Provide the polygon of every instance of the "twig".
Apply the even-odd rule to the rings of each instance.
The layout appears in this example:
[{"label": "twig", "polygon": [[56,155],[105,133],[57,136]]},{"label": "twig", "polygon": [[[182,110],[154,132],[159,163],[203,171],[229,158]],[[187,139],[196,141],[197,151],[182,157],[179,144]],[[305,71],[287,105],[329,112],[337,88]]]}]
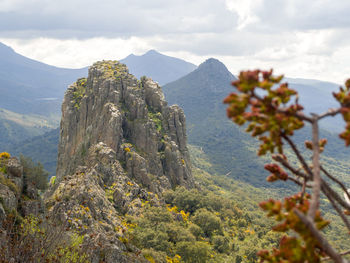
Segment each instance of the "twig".
[{"label": "twig", "polygon": [[344,184],[336,178],[329,173],[321,166],[321,168],[320,166],[322,172],[328,177],[339,185],[343,190],[350,200],[350,194]]},{"label": "twig", "polygon": [[[294,178],[290,177],[288,177],[288,181],[289,180],[297,184],[298,185],[303,187],[303,188],[305,187],[309,188],[313,187],[311,185],[307,185],[305,182],[305,179],[304,182],[300,182],[300,181]],[[305,193],[305,190],[304,191]]]},{"label": "twig", "polygon": [[[349,250],[347,251],[346,251],[339,253],[339,255],[344,256],[350,254],[350,250]],[[330,260],[332,258],[329,257],[325,257],[327,258],[323,258],[322,261]]]},{"label": "twig", "polygon": [[306,178],[304,178],[303,185],[302,184],[301,199],[301,204],[303,202],[305,193],[306,192],[307,182]]},{"label": "twig", "polygon": [[310,167],[307,164],[305,160],[301,154],[297,147],[294,143],[289,137],[284,134],[282,134],[282,136],[288,143],[296,155],[298,159],[302,165],[304,169],[309,175],[312,178],[313,175],[311,169],[310,171]]},{"label": "twig", "polygon": [[298,170],[291,166],[291,164],[285,159],[278,154],[274,154],[272,157],[272,159],[280,163],[286,168],[290,171],[297,176],[301,177],[308,180],[309,178],[309,176],[299,170]]},{"label": "twig", "polygon": [[327,195],[326,193],[327,193],[332,196],[334,200],[338,202],[341,206],[350,211],[350,204],[347,203],[343,198],[338,195],[338,193],[333,190],[326,182],[322,180],[322,182],[321,189],[324,194]]},{"label": "twig", "polygon": [[331,203],[333,207],[337,212],[341,218],[348,229],[350,230],[350,223],[347,218],[343,212],[338,206],[335,202],[333,198],[327,193],[324,194],[326,195],[328,199]]},{"label": "twig", "polygon": [[348,263],[348,261],[342,258],[334,249],[322,235],[319,231],[315,226],[312,220],[314,220],[307,217],[304,214],[298,210],[294,208],[293,211],[305,225],[310,231],[313,236],[319,243],[323,251],[333,260],[338,263]]},{"label": "twig", "polygon": [[317,120],[321,120],[321,119],[326,117],[331,116],[333,117],[339,113],[340,113],[341,108],[336,108],[338,109],[332,108],[330,109],[328,109],[328,111],[322,114],[318,115]]}]

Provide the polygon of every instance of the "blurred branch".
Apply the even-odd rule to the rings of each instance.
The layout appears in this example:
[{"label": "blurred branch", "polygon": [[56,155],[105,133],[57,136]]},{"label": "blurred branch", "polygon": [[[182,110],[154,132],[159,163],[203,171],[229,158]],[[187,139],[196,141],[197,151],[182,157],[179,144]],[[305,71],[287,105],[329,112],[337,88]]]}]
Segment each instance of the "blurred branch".
[{"label": "blurred branch", "polygon": [[321,247],[330,257],[334,262],[341,263],[348,263],[348,261],[342,258],[334,249],[322,235],[315,226],[313,222],[310,218],[305,216],[303,213],[296,209],[293,209],[293,211],[306,226],[310,231],[313,236],[319,243]]}]

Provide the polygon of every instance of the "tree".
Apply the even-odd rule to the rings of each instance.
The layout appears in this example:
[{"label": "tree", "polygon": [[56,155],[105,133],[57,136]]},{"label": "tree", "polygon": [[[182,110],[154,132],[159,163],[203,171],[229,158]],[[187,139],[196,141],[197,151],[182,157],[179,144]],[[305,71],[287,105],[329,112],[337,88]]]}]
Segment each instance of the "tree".
[{"label": "tree", "polygon": [[26,182],[29,183],[33,184],[37,189],[44,190],[48,187],[48,179],[49,173],[44,169],[43,165],[39,162],[35,164],[30,157],[25,157],[27,156],[20,155],[20,160],[21,164],[23,167],[23,173],[26,179]]},{"label": "tree", "polygon": [[[347,217],[350,213],[350,203],[343,199],[341,195],[331,187],[335,184],[339,185],[346,197],[350,198],[349,193],[343,182],[328,172],[320,160],[320,156],[328,140],[319,138],[319,129],[318,124],[321,119],[341,114],[347,125],[345,131],[340,134],[340,138],[345,141],[346,146],[350,146],[350,79],[346,81],[345,88],[341,87],[338,93],[332,93],[336,100],[340,103],[340,107],[321,114],[307,114],[303,112],[303,107],[298,102],[298,95],[296,91],[289,88],[287,83],[281,83],[283,76],[273,76],[272,71],[265,71],[255,70],[241,72],[237,81],[231,83],[237,90],[225,98],[224,103],[228,104],[227,115],[232,121],[239,125],[248,123],[246,131],[254,137],[258,137],[260,144],[258,155],[264,155],[270,152],[275,162],[265,165],[265,169],[272,173],[267,177],[267,181],[272,182],[279,180],[293,182],[300,187],[300,191],[292,196],[285,198],[284,202],[271,199],[260,204],[261,208],[267,212],[269,217],[274,217],[279,223],[273,230],[288,233],[291,229],[299,235],[288,236],[286,233],[282,238],[278,247],[271,251],[263,250],[258,253],[262,261],[277,262],[317,262],[328,257],[336,262],[349,262],[342,256],[349,253],[336,251],[320,231],[330,223],[322,217],[319,209],[321,193],[325,196],[341,219],[348,230],[350,230],[350,223]],[[292,139],[295,131],[304,127],[307,122],[312,126],[311,141],[305,141],[306,148],[312,151],[312,161],[309,160]],[[296,157],[300,166],[293,165],[284,154],[286,144]]]}]

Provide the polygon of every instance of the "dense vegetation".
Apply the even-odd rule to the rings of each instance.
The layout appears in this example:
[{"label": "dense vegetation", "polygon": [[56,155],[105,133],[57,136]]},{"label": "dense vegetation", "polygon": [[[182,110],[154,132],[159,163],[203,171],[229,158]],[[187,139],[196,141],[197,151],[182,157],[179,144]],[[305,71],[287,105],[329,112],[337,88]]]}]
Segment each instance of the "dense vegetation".
[{"label": "dense vegetation", "polygon": [[[242,185],[228,178],[214,177],[198,169],[194,169],[195,174],[199,189],[187,189],[180,187],[174,190],[168,190],[163,194],[165,205],[157,208],[147,203],[143,204],[141,216],[136,217],[126,216],[129,227],[129,242],[142,249],[143,256],[151,262],[187,262],[191,263],[212,262],[256,262],[257,258],[256,252],[260,249],[277,246],[279,235],[271,231],[272,224],[271,220],[266,220],[262,212],[258,210],[254,198],[268,197],[263,191],[252,192],[251,197],[242,196],[242,186],[250,190],[248,185]],[[219,185],[225,185],[226,189]]]}]

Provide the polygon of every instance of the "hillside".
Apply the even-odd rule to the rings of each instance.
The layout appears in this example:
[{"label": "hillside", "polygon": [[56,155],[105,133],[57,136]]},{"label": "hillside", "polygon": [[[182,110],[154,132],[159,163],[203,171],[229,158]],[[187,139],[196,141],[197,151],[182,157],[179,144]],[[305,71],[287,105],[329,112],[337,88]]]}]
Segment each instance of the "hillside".
[{"label": "hillside", "polygon": [[195,69],[196,65],[193,64],[180,59],[164,55],[154,50],[151,50],[146,53],[140,56],[132,54],[121,60],[120,61],[128,66],[130,72],[138,78],[142,76],[146,76],[150,77],[161,85],[168,83],[177,79],[189,73]]},{"label": "hillside", "polygon": [[[263,186],[270,187],[278,186],[279,184],[269,184],[265,181],[266,173],[263,169],[263,164],[269,160],[256,157],[256,141],[244,132],[244,128],[238,127],[227,119],[225,108],[221,101],[234,89],[230,84],[235,78],[220,61],[212,58],[203,63],[194,71],[176,81],[168,84],[163,87],[166,98],[170,104],[178,104],[184,109],[188,122],[188,133],[189,143],[198,147],[207,155],[212,166],[207,169],[210,173],[228,174],[232,177],[259,187]],[[288,79],[290,86],[300,92],[300,101],[306,105],[306,111],[323,111],[330,107],[336,106],[330,92],[335,89],[336,84],[308,80]],[[321,135],[329,139],[324,158],[336,173],[343,178],[349,168],[347,149],[332,131],[322,130]],[[296,140],[302,149],[305,138],[309,137],[311,129],[307,128],[297,133]],[[331,126],[335,123],[325,123]],[[333,165],[335,160],[339,165]]]},{"label": "hillside", "polygon": [[[321,113],[326,111],[330,108],[335,108],[339,106],[331,93],[339,89],[339,85],[334,83],[327,82],[315,80],[305,79],[285,78],[284,80],[289,83],[290,87],[298,91],[300,99],[300,103],[305,106],[306,112],[310,112]],[[335,132],[339,133],[345,126],[345,125],[341,116],[337,116],[333,118],[329,118],[319,123],[322,128],[331,132]]]},{"label": "hillside", "polygon": [[239,128],[231,123],[226,116],[225,107],[222,103],[223,98],[233,89],[230,84],[235,78],[227,69],[224,64],[215,59],[209,59],[200,65],[196,70],[174,82],[167,84],[163,88],[166,98],[170,104],[177,104],[184,109],[188,123],[188,137],[189,143],[201,147],[202,151],[208,156],[212,165],[209,171],[213,173],[228,174],[232,177],[252,184],[257,186],[268,185],[262,177],[256,178],[256,175],[265,173],[262,167],[262,162],[256,156],[255,149],[250,147],[252,140]]},{"label": "hillside", "polygon": [[1,148],[2,150],[10,153],[15,156],[20,156],[21,154],[25,156],[30,156],[34,162],[38,162],[42,163],[45,169],[49,172],[50,176],[54,176],[56,174],[57,156],[57,148],[59,140],[59,127],[46,132],[44,134],[36,136],[16,142],[11,143],[6,146]]},{"label": "hillside", "polygon": [[86,75],[87,69],[67,69],[54,67],[28,58],[16,53],[12,48],[0,43],[0,94],[0,107],[17,113],[26,114],[35,114],[49,116],[59,116],[60,112],[60,108],[64,93],[68,85],[72,83],[77,78],[82,75]]},{"label": "hillside", "polygon": [[35,136],[41,135],[50,130],[56,127],[57,123],[57,119],[52,119],[38,115],[30,114],[21,114],[13,112],[0,108],[0,149],[5,149],[24,140],[26,140]]}]

